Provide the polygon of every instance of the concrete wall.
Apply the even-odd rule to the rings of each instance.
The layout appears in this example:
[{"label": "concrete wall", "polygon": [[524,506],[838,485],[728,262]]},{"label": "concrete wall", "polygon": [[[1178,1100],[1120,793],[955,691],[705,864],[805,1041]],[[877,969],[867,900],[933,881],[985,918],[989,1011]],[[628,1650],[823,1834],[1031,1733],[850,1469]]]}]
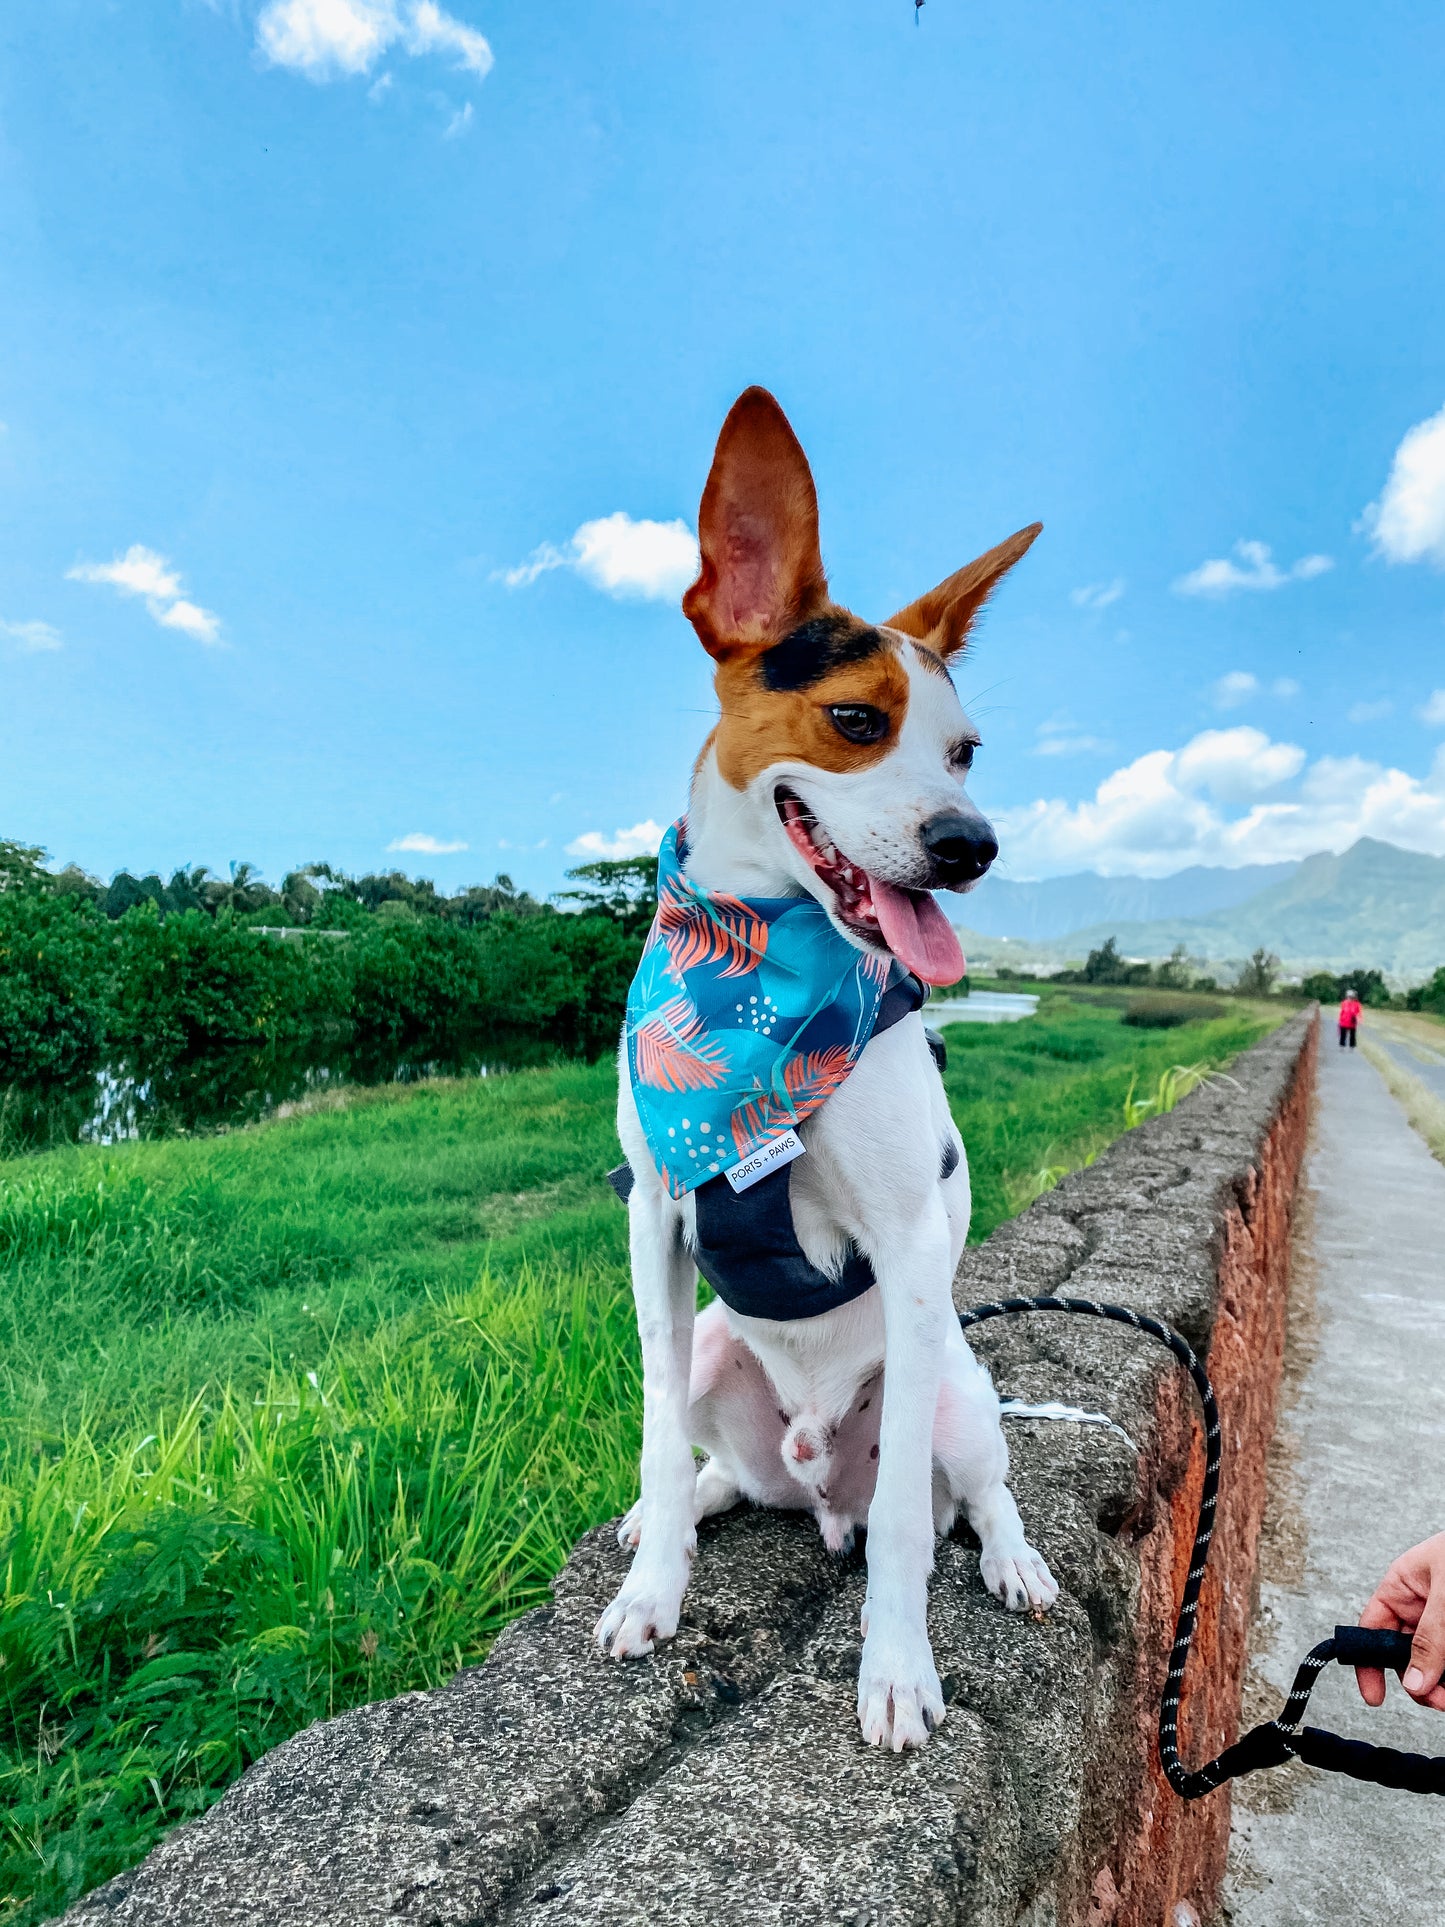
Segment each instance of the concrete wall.
[{"label": "concrete wall", "polygon": [[[975,1337],[1005,1393],[1105,1410],[1134,1443],[1098,1426],[1011,1421],[1015,1487],[1029,1528],[1065,1589],[1046,1624],[1008,1616],[982,1592],[974,1549],[961,1537],[940,1547],[930,1621],[950,1714],[926,1751],[898,1759],[862,1747],[853,1714],[863,1563],[829,1558],[812,1524],[744,1510],[704,1528],[680,1636],[648,1662],[619,1666],[594,1654],[590,1626],[619,1581],[625,1560],[605,1527],[583,1539],[557,1584],[555,1602],[509,1627],[489,1659],[443,1688],[369,1706],[311,1728],[263,1759],[218,1805],[66,1916],[75,1927],[264,1927],[265,1923],[651,1924],[974,1923],[978,1927],[1188,1927],[1213,1909],[1228,1835],[1228,1791],[1186,1808],[1163,1787],[1153,1763],[1153,1725],[1176,1597],[1187,1563],[1200,1475],[1190,1391],[1165,1351],[1136,1335],[1074,1319],[1036,1317],[983,1328]],[[1226,1416],[1226,1489],[1182,1730],[1191,1764],[1233,1738],[1283,1334],[1290,1212],[1307,1126],[1315,1032],[1301,1017],[1238,1061],[1232,1074],[1126,1138],[964,1258],[957,1302],[1059,1289],[1154,1310],[1207,1350]]]}]

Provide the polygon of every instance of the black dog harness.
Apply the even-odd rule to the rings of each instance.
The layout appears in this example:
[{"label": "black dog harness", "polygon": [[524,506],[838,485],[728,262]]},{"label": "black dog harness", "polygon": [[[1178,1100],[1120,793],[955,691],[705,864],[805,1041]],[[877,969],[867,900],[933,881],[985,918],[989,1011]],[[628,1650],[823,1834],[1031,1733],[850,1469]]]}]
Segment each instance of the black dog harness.
[{"label": "black dog harness", "polygon": [[[749,1317],[781,1321],[818,1316],[861,1296],[877,1282],[870,1260],[850,1242],[836,1277],[810,1263],[798,1240],[792,1215],[791,1188],[792,1164],[772,1172],[741,1193],[735,1193],[723,1175],[696,1188],[696,1266],[718,1297],[734,1311]],[[869,1041],[922,1007],[926,993],[920,981],[911,975],[887,990],[881,1000]],[[608,1173],[608,1181],[624,1203],[632,1191],[635,1175],[626,1163]],[[949,1139],[941,1151],[940,1182],[949,1177],[958,1164],[957,1146]],[[925,1032],[940,1074],[945,1065],[945,1046],[937,1031]]]}]

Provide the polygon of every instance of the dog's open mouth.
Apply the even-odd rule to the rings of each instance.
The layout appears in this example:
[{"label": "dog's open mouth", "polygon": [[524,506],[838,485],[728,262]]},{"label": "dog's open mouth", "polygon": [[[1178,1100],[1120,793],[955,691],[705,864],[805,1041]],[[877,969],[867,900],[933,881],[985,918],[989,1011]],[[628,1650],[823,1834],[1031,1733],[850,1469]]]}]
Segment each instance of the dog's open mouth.
[{"label": "dog's open mouth", "polygon": [[775,799],[780,818],[791,842],[830,891],[838,919],[872,946],[888,950],[923,982],[935,985],[955,984],[964,974],[966,966],[956,935],[930,892],[896,886],[870,874],[838,851],[814,815],[793,791],[779,786]]}]

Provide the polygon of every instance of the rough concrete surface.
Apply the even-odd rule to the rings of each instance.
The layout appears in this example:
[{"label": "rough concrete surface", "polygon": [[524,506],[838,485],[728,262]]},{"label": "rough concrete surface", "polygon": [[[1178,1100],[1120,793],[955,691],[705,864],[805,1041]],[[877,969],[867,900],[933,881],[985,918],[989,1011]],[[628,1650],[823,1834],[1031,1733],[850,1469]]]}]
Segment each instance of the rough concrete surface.
[{"label": "rough concrete surface", "polygon": [[[439,1690],[375,1704],[314,1726],[265,1757],[210,1811],[68,1913],[70,1927],[313,1927],[506,1922],[714,1927],[714,1923],[951,1923],[1159,1927],[1179,1904],[1208,1912],[1229,1833],[1227,1792],[1186,1809],[1159,1788],[1152,1732],[1174,1605],[1192,1537],[1199,1468],[1188,1389],[1166,1352],[1131,1334],[1049,1315],[973,1333],[1004,1392],[1104,1409],[1140,1448],[1101,1428],[1026,1420],[1012,1427],[1013,1481],[1028,1528],[1065,1590],[1044,1624],[1008,1615],[984,1593],[967,1532],[940,1547],[929,1620],[950,1713],[928,1749],[899,1759],[860,1744],[854,1708],[863,1561],[829,1557],[811,1523],[743,1509],[704,1527],[678,1639],[644,1662],[620,1666],[595,1654],[590,1626],[625,1570],[610,1528],[587,1535],[557,1582],[555,1603],[514,1623],[486,1661]],[[1186,1697],[1184,1735],[1193,1758],[1232,1737],[1283,1329],[1289,1219],[1308,1106],[1311,1034],[1305,1019],[1290,1023],[1168,1116],[1134,1131],[964,1258],[957,1302],[1062,1289],[1154,1310],[1206,1346],[1225,1390],[1234,1460],[1201,1621],[1200,1687]]]},{"label": "rough concrete surface", "polygon": [[[1338,1622],[1352,1622],[1397,1553],[1445,1525],[1445,1171],[1409,1126],[1376,1070],[1358,1051],[1340,1052],[1330,1039],[1323,1051],[1291,1315],[1291,1356],[1261,1572],[1260,1605],[1252,1640],[1251,1712],[1276,1712],[1300,1657]],[[1416,1927],[1445,1918],[1445,1814],[1440,1804],[1295,1766],[1239,1784],[1224,1917],[1236,1927],[1313,1927],[1313,1923],[1369,1922],[1371,1927]],[[1386,1709],[1370,1713],[1359,1700],[1350,1673],[1332,1667],[1313,1695],[1310,1723],[1407,1750],[1445,1753],[1445,1717],[1415,1709],[1392,1682]]]}]

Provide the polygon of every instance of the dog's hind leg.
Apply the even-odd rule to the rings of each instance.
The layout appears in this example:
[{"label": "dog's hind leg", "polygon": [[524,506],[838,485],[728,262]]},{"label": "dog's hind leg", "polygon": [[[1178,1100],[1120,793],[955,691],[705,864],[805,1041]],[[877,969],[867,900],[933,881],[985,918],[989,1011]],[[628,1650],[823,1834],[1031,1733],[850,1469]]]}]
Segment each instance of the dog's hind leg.
[{"label": "dog's hind leg", "polygon": [[[698,1468],[694,1497],[694,1522],[731,1509],[742,1498],[741,1489],[732,1475],[722,1468],[715,1459],[709,1459]],[[617,1531],[618,1542],[625,1548],[636,1550],[641,1540],[642,1507],[640,1498],[620,1522]]]},{"label": "dog's hind leg", "polygon": [[617,1658],[641,1656],[675,1633],[696,1542],[694,1514],[696,1470],[688,1428],[688,1398],[696,1289],[696,1268],[682,1241],[680,1217],[654,1176],[649,1184],[639,1177],[628,1204],[633,1284],[643,1361],[644,1416],[639,1509],[640,1544],[625,1583],[597,1623],[596,1636],[601,1649]]},{"label": "dog's hind leg", "polygon": [[[693,1512],[694,1522],[730,1508],[742,1494],[719,1423],[713,1395],[720,1385],[729,1390],[730,1366],[744,1372],[743,1360],[752,1361],[752,1376],[760,1376],[760,1369],[729,1331],[723,1304],[715,1301],[696,1317],[693,1328],[688,1395],[687,1431],[691,1445],[705,1447],[710,1457],[697,1473]],[[619,1544],[636,1549],[642,1541],[642,1502],[640,1497],[617,1527]]]},{"label": "dog's hind leg", "polygon": [[733,1476],[715,1460],[710,1459],[699,1469],[696,1488],[694,1511],[696,1521],[730,1510],[740,1499],[741,1491]]},{"label": "dog's hind leg", "polygon": [[1007,1485],[1008,1453],[1002,1430],[997,1396],[991,1380],[956,1328],[949,1335],[934,1428],[934,1522],[941,1534],[950,1530],[960,1504],[981,1542],[980,1568],[986,1587],[1012,1611],[1043,1610],[1055,1604],[1059,1590],[1043,1558],[1027,1541],[1015,1500]]}]

